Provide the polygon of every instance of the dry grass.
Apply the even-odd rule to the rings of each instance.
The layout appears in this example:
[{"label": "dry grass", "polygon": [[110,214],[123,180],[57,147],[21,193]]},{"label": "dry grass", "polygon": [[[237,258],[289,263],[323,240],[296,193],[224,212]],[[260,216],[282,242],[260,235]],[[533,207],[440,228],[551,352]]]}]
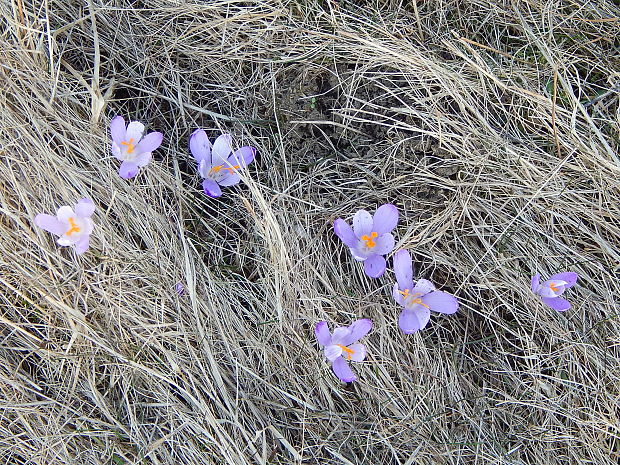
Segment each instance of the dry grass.
[{"label": "dry grass", "polygon": [[[620,9],[615,1],[376,1],[362,3],[311,0],[133,1],[126,0],[53,1],[6,0],[1,8],[0,77],[0,284],[0,459],[6,464],[540,464],[616,464],[620,455],[620,325],[618,314],[620,255],[619,157],[620,121],[618,93],[609,90],[620,81]],[[389,294],[393,275],[369,281],[330,232],[333,219],[388,201],[399,205],[398,246],[412,249],[418,273],[461,297],[461,311],[452,317],[434,316],[425,332],[405,338],[396,327],[398,311]],[[195,127],[233,131],[239,143],[255,145],[260,153],[245,183],[216,202],[204,197],[187,151],[187,138]],[[361,380],[350,388],[340,384],[320,356],[311,328],[319,319],[347,325],[354,317],[371,317],[376,327],[366,339],[370,359],[354,367]],[[109,154],[107,123],[116,114],[142,119],[167,136],[153,163],[130,183],[116,176],[117,163]],[[89,195],[98,206],[91,250],[80,259],[33,225],[33,216]],[[575,306],[564,315],[543,306],[529,291],[530,274],[577,270],[582,280],[568,295]],[[188,293],[180,299],[173,290],[180,280]]]}]

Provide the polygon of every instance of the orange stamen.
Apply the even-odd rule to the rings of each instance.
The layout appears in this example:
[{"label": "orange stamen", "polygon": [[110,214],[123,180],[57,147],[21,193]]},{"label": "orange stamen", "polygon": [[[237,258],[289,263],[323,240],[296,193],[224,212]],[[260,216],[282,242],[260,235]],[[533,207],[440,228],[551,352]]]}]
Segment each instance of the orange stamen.
[{"label": "orange stamen", "polygon": [[355,353],[353,350],[348,347],[338,344],[336,345],[341,348],[344,353],[346,354],[346,358],[347,360],[351,360],[352,355]]},{"label": "orange stamen", "polygon": [[130,139],[128,142],[124,141],[121,142],[121,145],[123,145],[127,147],[126,153],[131,154],[135,149],[135,145],[133,144],[134,140],[135,139],[131,138]]},{"label": "orange stamen", "polygon": [[371,232],[370,236],[368,235],[362,235],[361,240],[365,242],[366,246],[370,248],[374,248],[376,246],[376,242],[372,239],[374,239],[378,237],[378,233],[376,232]]},{"label": "orange stamen", "polygon": [[552,291],[557,293],[558,291],[559,293],[559,289],[552,283],[549,283],[549,286]]},{"label": "orange stamen", "polygon": [[68,221],[71,227],[65,234],[68,236],[69,236],[75,232],[75,233],[79,233],[81,230],[82,229],[76,225],[74,218],[73,219],[72,217],[68,219]]},{"label": "orange stamen", "polygon": [[209,173],[210,174],[216,173],[223,169],[228,170],[230,174],[234,173],[235,168],[236,170],[240,169],[240,165],[235,165],[231,167],[223,167],[223,165],[217,165],[213,167],[212,167]]}]

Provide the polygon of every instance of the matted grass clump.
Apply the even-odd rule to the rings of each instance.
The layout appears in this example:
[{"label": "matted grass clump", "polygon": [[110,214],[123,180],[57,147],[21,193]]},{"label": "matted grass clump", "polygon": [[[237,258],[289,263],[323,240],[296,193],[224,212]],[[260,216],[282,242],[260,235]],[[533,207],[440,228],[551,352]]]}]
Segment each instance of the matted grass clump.
[{"label": "matted grass clump", "polygon": [[[266,1],[10,1],[0,6],[0,228],[0,462],[10,464],[536,464],[617,463],[620,455],[620,326],[618,310],[620,263],[620,118],[617,86],[620,79],[620,8],[615,1],[575,2],[431,0],[421,2],[298,0]],[[411,250],[418,276],[430,279],[462,302],[456,315],[433,315],[427,328],[408,337],[397,329],[398,308],[391,296],[394,274],[370,280],[332,232],[333,220],[389,202],[400,208],[396,247]],[[212,139],[224,131],[232,133],[236,144],[256,146],[258,155],[239,186],[227,188],[219,200],[205,197],[187,146],[190,133],[203,127]],[[315,340],[313,329],[318,320],[347,326],[356,318],[372,318],[375,327],[365,339],[369,357],[353,367],[360,380],[346,386],[333,375]],[[110,151],[108,121],[119,113],[165,135],[162,146],[134,180],[122,180]],[[85,197],[97,204],[90,250],[79,257],[33,224],[34,217]],[[581,277],[568,296],[574,307],[563,314],[546,307],[530,290],[530,276],[539,271],[545,277],[561,271],[576,271]],[[187,291],[180,297],[174,287],[180,281]]]}]

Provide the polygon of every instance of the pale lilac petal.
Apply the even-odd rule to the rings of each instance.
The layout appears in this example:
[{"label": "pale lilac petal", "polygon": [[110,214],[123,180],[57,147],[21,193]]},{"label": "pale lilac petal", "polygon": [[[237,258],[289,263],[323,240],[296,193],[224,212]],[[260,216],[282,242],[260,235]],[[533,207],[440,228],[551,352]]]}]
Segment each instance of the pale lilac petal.
[{"label": "pale lilac petal", "polygon": [[571,304],[566,300],[562,298],[558,297],[552,298],[542,297],[541,300],[547,305],[559,312],[563,312],[571,308]]},{"label": "pale lilac petal", "polygon": [[386,262],[383,256],[379,255],[372,255],[364,261],[364,268],[365,272],[368,276],[372,278],[376,278],[380,277],[384,274],[386,267]]},{"label": "pale lilac petal", "polygon": [[320,321],[322,322],[317,323],[315,327],[315,333],[317,340],[321,346],[326,346],[331,344],[331,335],[329,330],[328,323],[324,321]]},{"label": "pale lilac petal", "polygon": [[531,279],[531,288],[534,293],[537,293],[540,282],[540,277],[541,277],[540,273],[536,273]]},{"label": "pale lilac petal", "polygon": [[348,339],[351,332],[349,327],[336,327],[333,332],[331,341],[334,344],[348,345],[344,343]]},{"label": "pale lilac petal", "polygon": [[346,383],[355,381],[357,378],[355,374],[353,373],[345,359],[343,357],[339,357],[332,363],[332,368],[337,377],[342,381]]},{"label": "pale lilac petal", "polygon": [[117,116],[111,120],[110,125],[110,130],[112,141],[118,146],[125,140],[126,132],[126,128],[124,118],[121,116]]},{"label": "pale lilac petal", "polygon": [[344,337],[343,337],[339,343],[345,346],[348,346],[356,342],[367,334],[372,328],[372,321],[369,319],[361,319],[357,320],[349,326],[349,333]]},{"label": "pale lilac petal", "polygon": [[140,140],[144,131],[144,126],[141,122],[133,121],[128,124],[125,137],[125,141],[129,142],[129,140],[133,139],[133,144],[137,144]]},{"label": "pale lilac petal", "polygon": [[205,194],[211,197],[216,198],[221,196],[222,192],[220,186],[214,181],[210,179],[205,179],[202,184],[203,190]]},{"label": "pale lilac petal", "polygon": [[399,317],[398,323],[401,330],[404,334],[411,334],[416,332],[420,330],[420,324],[417,317],[415,312],[407,309],[403,309]]},{"label": "pale lilac petal", "polygon": [[120,177],[124,179],[130,179],[134,177],[139,172],[139,167],[135,163],[128,161],[124,161],[120,166],[118,172]]},{"label": "pale lilac petal", "polygon": [[123,155],[119,145],[118,145],[114,142],[112,142],[112,153],[115,158],[122,161],[123,157]]},{"label": "pale lilac petal", "polygon": [[225,164],[225,162],[232,150],[232,138],[230,134],[221,134],[215,141],[212,148],[212,164],[215,165]]},{"label": "pale lilac petal", "polygon": [[211,166],[211,144],[207,136],[205,131],[201,129],[196,129],[190,137],[189,142],[190,151],[195,160],[199,163],[203,161],[203,160]]},{"label": "pale lilac petal", "polygon": [[141,168],[147,165],[151,161],[152,157],[152,153],[150,152],[145,152],[138,155],[133,159],[133,163],[140,168]]},{"label": "pale lilac petal", "polygon": [[76,215],[74,211],[71,207],[67,206],[62,206],[58,209],[57,214],[57,216],[58,220],[64,223],[68,223],[68,219],[72,217],[75,217]]},{"label": "pale lilac petal", "polygon": [[360,362],[364,360],[366,356],[366,349],[364,345],[365,344],[357,343],[350,346],[349,349],[353,350],[353,354],[350,354],[350,360],[357,362]]},{"label": "pale lilac petal", "polygon": [[426,327],[429,322],[430,318],[430,309],[422,305],[418,305],[418,306],[414,308],[414,311],[418,320],[420,326],[420,330],[424,329]]},{"label": "pale lilac petal", "polygon": [[87,251],[89,247],[89,235],[83,235],[85,236],[81,237],[75,245],[75,249],[77,254],[81,254]]},{"label": "pale lilac petal", "polygon": [[335,220],[334,225],[334,232],[342,241],[346,245],[351,248],[355,248],[358,244],[358,240],[349,224],[340,218]]},{"label": "pale lilac petal", "polygon": [[563,281],[567,284],[563,285],[567,288],[574,286],[578,279],[578,274],[574,272],[561,272],[563,273],[556,274],[550,277],[548,281],[555,281],[553,280]]},{"label": "pale lilac petal", "polygon": [[[542,284],[539,288],[538,293],[539,296],[549,298],[553,298],[558,296],[564,293],[565,289],[565,281],[556,281],[548,280]],[[553,290],[551,287],[552,285],[557,290]]]},{"label": "pale lilac petal", "polygon": [[88,198],[84,198],[79,200],[75,206],[75,213],[79,216],[84,218],[89,217],[94,213],[95,207],[94,203]]},{"label": "pale lilac petal", "polygon": [[459,304],[458,300],[453,296],[447,293],[440,291],[434,291],[422,297],[422,302],[430,307],[431,310],[437,312],[447,314],[453,314],[458,310]]},{"label": "pale lilac petal", "polygon": [[343,350],[341,346],[333,344],[325,347],[324,352],[325,357],[331,362],[338,358],[343,354]]},{"label": "pale lilac petal", "polygon": [[183,296],[185,293],[185,289],[184,285],[180,282],[179,282],[175,284],[175,290],[179,296]]},{"label": "pale lilac petal", "polygon": [[372,231],[373,222],[372,217],[368,211],[364,210],[360,210],[354,215],[353,222],[353,228],[355,235],[359,238],[365,235],[369,235]]},{"label": "pale lilac petal", "polygon": [[161,144],[163,140],[163,134],[160,132],[151,132],[144,136],[144,138],[139,142],[135,148],[135,151],[138,153],[151,152],[157,149]]},{"label": "pale lilac petal", "polygon": [[395,228],[398,222],[398,217],[399,215],[397,207],[391,204],[384,204],[378,208],[373,217],[373,225],[372,230],[376,232],[380,235],[390,232]]},{"label": "pale lilac petal", "polygon": [[[398,282],[394,284],[394,285],[392,294],[394,299],[399,305],[403,306],[405,305],[403,296],[401,293]],[[403,288],[406,289],[411,289],[409,288]]]},{"label": "pale lilac petal", "polygon": [[434,284],[428,280],[424,279],[420,279],[415,285],[411,291],[411,294],[417,294],[418,296],[422,296],[428,294],[428,293],[437,290]]},{"label": "pale lilac petal", "polygon": [[235,185],[239,183],[240,181],[240,176],[238,173],[234,172],[227,172],[217,183],[221,186],[226,186],[224,187]]},{"label": "pale lilac petal", "polygon": [[241,168],[246,167],[253,161],[257,150],[253,147],[247,146],[243,146],[228,157],[227,161],[230,166],[240,165]]},{"label": "pale lilac petal", "polygon": [[59,221],[56,217],[48,214],[37,214],[34,220],[35,225],[45,230],[46,231],[54,234],[60,236],[64,233],[67,228],[64,224]]},{"label": "pale lilac petal", "polygon": [[413,285],[413,269],[412,260],[409,252],[405,249],[401,249],[394,254],[393,261],[394,272],[400,289],[412,289]]},{"label": "pale lilac petal", "polygon": [[384,255],[389,253],[393,250],[395,243],[394,238],[392,234],[387,233],[380,236],[375,240],[376,246],[372,249],[373,253],[380,255]]}]

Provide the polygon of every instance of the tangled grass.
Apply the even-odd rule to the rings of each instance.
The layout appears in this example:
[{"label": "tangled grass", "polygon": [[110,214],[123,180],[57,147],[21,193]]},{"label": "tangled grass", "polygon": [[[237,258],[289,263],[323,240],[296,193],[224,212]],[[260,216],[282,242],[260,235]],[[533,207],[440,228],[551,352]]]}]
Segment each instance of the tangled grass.
[{"label": "tangled grass", "polygon": [[[268,0],[169,1],[89,0],[84,2],[8,0],[1,5],[0,80],[0,284],[0,459],[6,464],[542,464],[616,464],[620,455],[620,326],[618,308],[620,257],[619,152],[620,8],[615,1],[465,0],[390,1]],[[389,201],[401,208],[397,246],[412,250],[417,276],[429,278],[462,300],[459,314],[433,317],[427,330],[412,336],[401,335],[396,326],[398,311],[389,294],[393,275],[370,281],[331,233],[333,219]],[[216,201],[204,197],[187,149],[187,137],[198,126],[213,135],[230,130],[239,144],[258,147],[258,156],[243,184]],[[372,317],[376,326],[366,339],[369,360],[354,367],[361,379],[352,386],[341,386],[319,353],[311,329],[319,319],[346,325],[355,317]],[[148,129],[164,131],[165,139],[153,162],[131,183],[117,177],[118,163],[110,155],[106,124],[116,113],[148,122]],[[98,205],[91,250],[80,258],[33,225],[34,216],[87,196]],[[529,277],[538,270],[545,276],[561,270],[578,271],[581,283],[569,293],[574,308],[561,315],[542,305],[529,291]],[[188,292],[179,298],[173,288],[181,281]]]}]

